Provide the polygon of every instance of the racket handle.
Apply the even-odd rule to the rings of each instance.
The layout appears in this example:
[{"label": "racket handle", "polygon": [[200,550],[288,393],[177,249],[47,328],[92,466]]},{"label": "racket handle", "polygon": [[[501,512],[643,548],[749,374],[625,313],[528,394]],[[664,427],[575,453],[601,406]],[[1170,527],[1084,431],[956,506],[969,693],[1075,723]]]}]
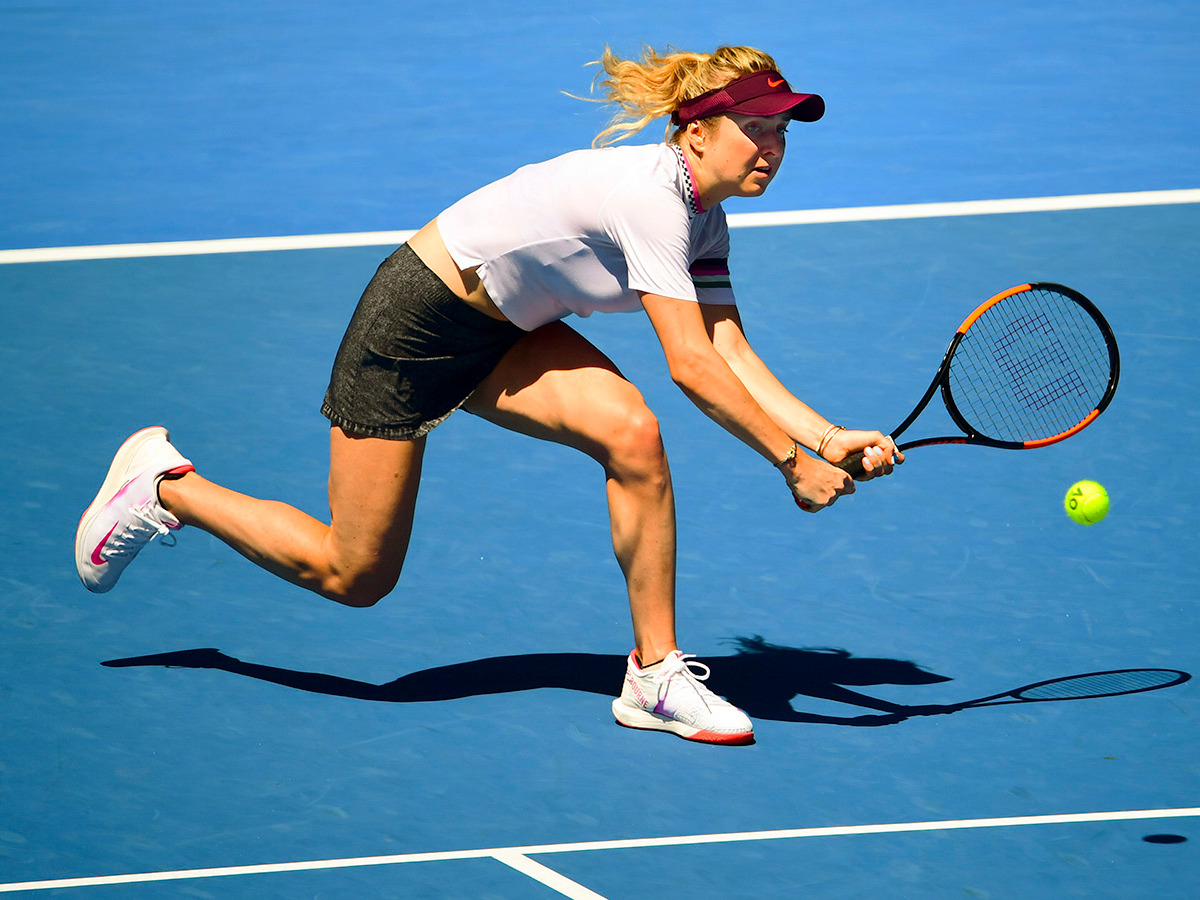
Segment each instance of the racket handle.
[{"label": "racket handle", "polygon": [[[853,478],[857,478],[865,474],[865,469],[862,463],[864,457],[864,453],[860,451],[855,451],[840,461],[833,464],[849,474]],[[794,498],[801,509],[808,510],[810,508],[806,501]]]},{"label": "racket handle", "polygon": [[862,463],[864,455],[860,450],[850,454],[842,460],[833,464],[842,469],[855,478],[856,478],[866,473]]},{"label": "racket handle", "polygon": [[[865,469],[863,465],[864,452],[859,451],[855,451],[839,462],[832,464],[842,469],[856,479],[865,474]],[[891,439],[895,445],[895,437]]]}]

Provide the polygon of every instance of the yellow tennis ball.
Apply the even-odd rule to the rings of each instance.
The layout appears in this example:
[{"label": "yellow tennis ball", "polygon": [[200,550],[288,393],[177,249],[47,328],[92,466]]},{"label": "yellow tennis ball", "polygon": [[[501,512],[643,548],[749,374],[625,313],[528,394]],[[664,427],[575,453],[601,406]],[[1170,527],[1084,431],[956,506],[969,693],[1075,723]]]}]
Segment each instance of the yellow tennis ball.
[{"label": "yellow tennis ball", "polygon": [[1072,485],[1065,494],[1064,503],[1067,514],[1078,523],[1089,526],[1097,523],[1104,519],[1108,512],[1110,502],[1106,489],[1096,481],[1082,480]]}]

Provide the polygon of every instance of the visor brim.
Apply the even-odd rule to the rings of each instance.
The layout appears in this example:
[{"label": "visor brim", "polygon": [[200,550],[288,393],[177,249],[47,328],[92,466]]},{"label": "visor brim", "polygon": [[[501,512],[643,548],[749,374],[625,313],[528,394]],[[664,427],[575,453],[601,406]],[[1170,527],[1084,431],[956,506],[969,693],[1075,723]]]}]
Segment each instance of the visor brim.
[{"label": "visor brim", "polygon": [[807,122],[814,122],[823,117],[825,110],[825,103],[821,96],[813,94],[784,94],[769,94],[747,100],[729,108],[724,112],[753,116],[773,116],[789,113],[792,119]]}]

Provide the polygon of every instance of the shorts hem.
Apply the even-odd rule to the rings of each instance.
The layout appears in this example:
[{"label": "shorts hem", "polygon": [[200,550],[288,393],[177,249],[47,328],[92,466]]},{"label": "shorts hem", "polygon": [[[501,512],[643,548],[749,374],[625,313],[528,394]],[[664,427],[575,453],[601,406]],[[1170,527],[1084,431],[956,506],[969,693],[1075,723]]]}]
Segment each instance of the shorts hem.
[{"label": "shorts hem", "polygon": [[433,420],[429,420],[410,426],[398,425],[394,426],[367,425],[352,421],[338,414],[327,403],[322,406],[321,413],[330,421],[331,425],[339,428],[350,437],[375,438],[398,441],[411,441],[423,437],[447,419],[458,407]]}]

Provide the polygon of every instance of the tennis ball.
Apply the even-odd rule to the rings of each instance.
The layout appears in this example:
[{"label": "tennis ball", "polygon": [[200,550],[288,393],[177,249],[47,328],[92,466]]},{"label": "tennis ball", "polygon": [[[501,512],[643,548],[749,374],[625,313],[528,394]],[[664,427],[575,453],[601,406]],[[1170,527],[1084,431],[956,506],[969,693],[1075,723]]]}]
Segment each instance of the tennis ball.
[{"label": "tennis ball", "polygon": [[1088,526],[1096,524],[1105,518],[1109,509],[1109,497],[1104,487],[1095,481],[1083,480],[1072,485],[1065,494],[1064,503],[1067,514],[1076,522]]}]

